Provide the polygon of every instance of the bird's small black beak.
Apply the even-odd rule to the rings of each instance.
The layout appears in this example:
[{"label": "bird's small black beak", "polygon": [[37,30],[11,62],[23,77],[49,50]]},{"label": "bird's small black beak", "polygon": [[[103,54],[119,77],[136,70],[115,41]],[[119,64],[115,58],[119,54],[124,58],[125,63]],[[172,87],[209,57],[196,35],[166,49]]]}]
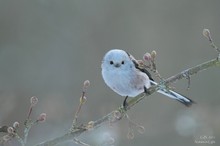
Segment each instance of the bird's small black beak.
[{"label": "bird's small black beak", "polygon": [[116,68],[120,67],[120,65],[121,64],[117,63],[114,65]]}]

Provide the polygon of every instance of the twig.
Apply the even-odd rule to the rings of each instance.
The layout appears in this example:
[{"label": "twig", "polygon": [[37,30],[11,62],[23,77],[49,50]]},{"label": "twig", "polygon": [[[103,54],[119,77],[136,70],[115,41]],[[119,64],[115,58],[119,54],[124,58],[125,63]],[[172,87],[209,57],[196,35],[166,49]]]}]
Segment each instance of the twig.
[{"label": "twig", "polygon": [[[220,66],[219,56],[217,59],[213,59],[209,61],[203,63],[194,67],[187,69],[183,71],[182,72],[170,77],[170,78],[164,80],[164,82],[154,86],[151,87],[147,90],[149,91],[147,95],[145,96],[143,96],[143,94],[138,95],[137,97],[133,98],[128,102],[128,106],[127,110],[130,110],[130,108],[137,104],[140,101],[145,98],[145,97],[150,95],[157,91],[160,87],[161,85],[165,85],[167,86],[171,84],[172,83],[185,78],[187,73],[188,77],[189,76],[193,75],[201,71],[205,70],[210,67],[219,66]],[[34,146],[52,146],[57,144],[68,140],[72,140],[74,138],[79,136],[89,130],[87,129],[81,128],[83,129],[76,129],[73,131],[67,133],[58,137],[36,145]],[[110,117],[114,117],[115,111],[117,111],[121,112],[122,116],[123,117],[125,110],[121,107],[120,106],[117,110],[115,110],[99,119],[96,121],[94,121],[94,125],[93,127],[94,129],[99,127],[103,124],[107,122],[109,122]],[[115,118],[117,119],[113,122],[116,122],[122,119],[123,118]]]},{"label": "twig", "polygon": [[220,49],[215,45],[213,40],[211,36],[211,34],[209,29],[203,29],[203,35],[209,40],[210,44],[211,47],[215,49],[218,53],[220,53]]},{"label": "twig", "polygon": [[[76,113],[75,113],[73,122],[71,130],[72,128],[73,130],[76,126],[78,119],[79,114],[81,110],[82,106],[84,103],[82,102],[80,102],[77,109]],[[83,90],[82,95],[80,98],[84,98],[85,97],[85,93]]]},{"label": "twig", "polygon": [[78,107],[76,112],[75,113],[73,121],[72,126],[70,129],[70,131],[74,131],[72,130],[77,129],[77,123],[79,114],[83,105],[86,101],[87,99],[85,95],[86,93],[87,88],[90,86],[90,82],[91,81],[87,80],[85,82],[84,80],[82,94],[80,98]]}]

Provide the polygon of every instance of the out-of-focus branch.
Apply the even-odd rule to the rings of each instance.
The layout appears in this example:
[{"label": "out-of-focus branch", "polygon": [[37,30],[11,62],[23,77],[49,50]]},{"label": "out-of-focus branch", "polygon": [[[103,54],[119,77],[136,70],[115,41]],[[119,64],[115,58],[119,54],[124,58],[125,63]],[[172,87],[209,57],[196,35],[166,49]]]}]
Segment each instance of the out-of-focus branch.
[{"label": "out-of-focus branch", "polygon": [[7,130],[8,126],[0,126],[0,132],[5,133],[7,133]]},{"label": "out-of-focus branch", "polygon": [[[220,55],[215,59],[213,59],[209,61],[203,63],[191,68],[185,70],[177,74],[166,79],[162,82],[157,85],[153,86],[148,89],[148,94],[144,96],[145,95],[141,94],[136,97],[131,99],[128,103],[127,110],[130,110],[130,108],[137,104],[140,101],[145,98],[145,97],[150,95],[157,91],[162,86],[167,86],[179,80],[184,79],[199,72],[207,69],[211,67],[220,66]],[[74,139],[75,138],[89,130],[91,131],[91,129],[85,128],[79,128],[58,137],[47,141],[36,145],[34,146],[52,146],[65,141]],[[124,117],[126,111],[125,111],[123,107],[119,107],[119,108],[114,111],[113,111],[99,119],[93,122],[93,129],[100,127],[102,124],[112,122],[116,122],[120,120]],[[120,113],[120,116],[118,116],[118,113]],[[117,112],[117,117],[116,115]]]}]

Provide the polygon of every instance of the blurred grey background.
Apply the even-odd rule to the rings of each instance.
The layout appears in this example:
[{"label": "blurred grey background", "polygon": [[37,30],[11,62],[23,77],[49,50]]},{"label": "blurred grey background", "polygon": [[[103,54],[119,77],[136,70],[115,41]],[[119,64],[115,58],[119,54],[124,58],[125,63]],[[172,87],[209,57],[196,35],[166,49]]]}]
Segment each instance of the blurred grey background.
[{"label": "blurred grey background", "polygon": [[[103,55],[112,48],[119,48],[127,51],[140,60],[145,52],[155,50],[157,51],[157,66],[161,75],[166,78],[183,70],[218,56],[215,50],[210,47],[208,41],[202,34],[203,28],[209,28],[217,45],[220,45],[220,21],[219,17],[220,11],[220,0],[214,0],[134,0],[37,0],[33,1],[23,0],[0,0],[0,125],[12,125],[16,121],[23,123],[27,115],[30,97],[37,96],[39,101],[32,114],[31,118],[36,119],[39,114],[43,112],[47,113],[47,122],[32,127],[28,140],[28,145],[32,145],[63,134],[70,128],[79,100],[84,80],[89,79],[91,84],[86,95],[88,99],[81,112],[79,119],[82,124],[97,119],[117,108],[124,99],[105,86],[101,76],[101,63]],[[134,140],[127,140],[128,120],[123,120],[111,127],[107,125],[103,127],[80,136],[81,140],[92,145],[101,145],[111,137],[115,139],[114,146],[131,146],[135,145],[144,146],[148,145],[159,146],[167,145],[171,146],[200,145],[198,146],[219,145],[220,139],[220,68],[210,68],[192,77],[190,90],[187,90],[187,80],[181,80],[174,84],[175,90],[195,100],[197,104],[187,108],[175,101],[171,100],[164,96],[156,93],[142,101],[129,112],[130,118],[145,127],[145,134],[139,134],[136,130]],[[70,141],[59,145],[76,145]],[[12,141],[7,145],[19,145],[16,141]],[[18,132],[22,135],[23,125]],[[208,145],[207,141],[213,143]]]}]

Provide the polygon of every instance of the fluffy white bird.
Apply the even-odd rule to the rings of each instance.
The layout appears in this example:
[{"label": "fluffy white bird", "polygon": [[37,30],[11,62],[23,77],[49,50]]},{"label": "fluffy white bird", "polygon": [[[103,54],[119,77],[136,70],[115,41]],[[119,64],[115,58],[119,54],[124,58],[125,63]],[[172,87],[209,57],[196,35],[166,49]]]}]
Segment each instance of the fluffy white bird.
[{"label": "fluffy white bird", "polygon": [[[147,89],[152,85],[156,85],[157,83],[153,80],[151,75],[146,69],[140,68],[139,67],[137,62],[134,58],[133,56],[123,50],[115,49],[108,51],[105,55],[103,59],[101,67],[102,69],[102,76],[106,84],[115,92],[122,96],[126,97],[123,103],[125,107],[127,103],[126,101],[128,96],[129,97],[134,97],[140,94],[140,93],[147,92]],[[186,106],[190,106],[194,101],[174,91],[170,90],[164,88],[157,91],[158,92],[167,96],[180,102]]]}]

